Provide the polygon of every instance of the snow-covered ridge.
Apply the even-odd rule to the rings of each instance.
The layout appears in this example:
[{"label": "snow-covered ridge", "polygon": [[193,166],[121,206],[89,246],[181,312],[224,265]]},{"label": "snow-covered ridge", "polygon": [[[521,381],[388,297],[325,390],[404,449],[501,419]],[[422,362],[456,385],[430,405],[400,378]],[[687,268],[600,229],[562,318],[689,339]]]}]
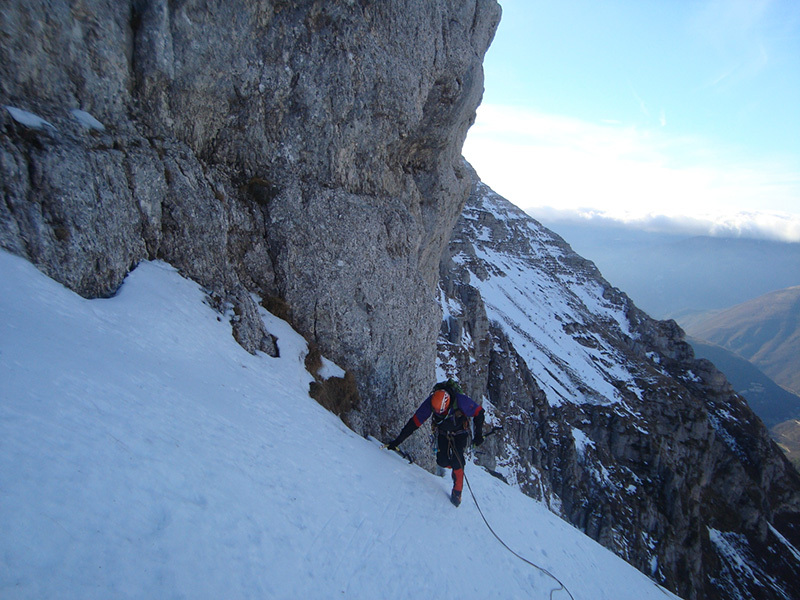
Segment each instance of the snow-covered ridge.
[{"label": "snow-covered ridge", "polygon": [[[87,301],[38,273],[29,263],[0,251],[0,532],[0,597],[5,598],[469,598],[548,598],[557,584],[508,553],[491,537],[470,500],[456,510],[448,503],[449,480],[435,477],[354,434],[307,396],[311,377],[302,366],[307,343],[286,324],[263,312],[278,340],[281,358],[249,354],[234,342],[228,321],[205,304],[202,289],[163,263],[144,263],[131,273],[115,298]],[[472,465],[467,475],[487,517],[510,547],[560,577],[576,599],[664,599],[664,592],[635,570],[530,499]],[[435,566],[443,556],[465,568],[456,576]]]},{"label": "snow-covered ridge", "polygon": [[[475,255],[472,259],[461,256],[454,257],[454,262],[464,265],[472,274],[471,283],[481,292],[490,320],[501,324],[514,345],[543,387],[551,406],[565,402],[626,403],[620,388],[640,399],[641,391],[619,352],[604,339],[587,331],[578,345],[574,343],[576,332],[599,320],[618,331],[619,337],[630,336],[630,325],[625,313],[627,307],[604,297],[605,290],[595,281],[581,277],[581,271],[570,268],[564,242],[543,228],[537,228],[532,219],[498,196],[484,184],[478,184],[483,203],[465,208],[465,221],[471,229]],[[503,224],[499,231],[506,239],[498,239],[486,223],[495,220]]]}]

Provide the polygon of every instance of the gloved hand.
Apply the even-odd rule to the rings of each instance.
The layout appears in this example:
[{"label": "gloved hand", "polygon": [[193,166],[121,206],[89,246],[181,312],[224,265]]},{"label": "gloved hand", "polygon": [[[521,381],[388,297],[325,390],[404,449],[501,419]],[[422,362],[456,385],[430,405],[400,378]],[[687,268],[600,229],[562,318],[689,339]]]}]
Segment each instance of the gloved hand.
[{"label": "gloved hand", "polygon": [[484,439],[483,435],[476,435],[473,440],[473,444],[475,447],[479,447],[484,441]]},{"label": "gloved hand", "polygon": [[386,448],[390,450],[397,450],[399,445],[418,428],[413,418],[408,421],[404,427],[400,432],[397,437],[386,445]]}]

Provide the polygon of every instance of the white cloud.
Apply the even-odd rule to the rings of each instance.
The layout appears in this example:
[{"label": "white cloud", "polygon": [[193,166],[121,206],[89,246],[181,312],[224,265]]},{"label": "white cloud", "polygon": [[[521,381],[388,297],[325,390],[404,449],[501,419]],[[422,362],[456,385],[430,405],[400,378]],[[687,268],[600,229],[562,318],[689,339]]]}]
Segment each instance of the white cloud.
[{"label": "white cloud", "polygon": [[601,227],[617,226],[646,231],[720,237],[735,237],[773,240],[787,242],[800,242],[800,215],[794,215],[760,212],[752,212],[721,215],[710,214],[701,216],[670,216],[654,213],[643,215],[612,215],[589,208],[569,209],[559,209],[547,206],[537,206],[526,209],[532,216],[546,223],[565,222],[591,223]]},{"label": "white cloud", "polygon": [[716,224],[717,231],[736,231],[743,235],[758,231],[761,238],[769,229],[782,239],[800,240],[800,169],[797,162],[786,159],[749,159],[729,149],[717,147],[701,138],[670,135],[666,128],[641,129],[608,122],[598,124],[516,108],[485,105],[480,107],[476,123],[470,131],[463,152],[484,181],[499,193],[524,209],[549,206],[574,211],[588,206],[607,217],[624,221],[646,220],[657,214],[676,222]]}]

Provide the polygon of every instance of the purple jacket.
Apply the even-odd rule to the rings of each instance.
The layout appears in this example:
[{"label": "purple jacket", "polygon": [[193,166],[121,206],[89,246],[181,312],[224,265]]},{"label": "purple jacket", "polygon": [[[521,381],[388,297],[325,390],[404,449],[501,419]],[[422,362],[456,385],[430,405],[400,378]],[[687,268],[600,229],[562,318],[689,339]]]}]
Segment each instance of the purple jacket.
[{"label": "purple jacket", "polygon": [[[476,430],[475,436],[476,440],[482,439],[482,431],[485,415],[483,408],[469,397],[463,394],[457,393],[450,396],[454,399],[454,404],[444,419],[437,426],[440,433],[449,432],[460,434],[467,434],[468,419],[473,417]],[[400,444],[425,422],[433,413],[432,401],[432,393],[420,406],[395,439],[391,442],[391,446],[396,447]],[[456,418],[456,412],[453,408],[459,409],[463,416]]]}]

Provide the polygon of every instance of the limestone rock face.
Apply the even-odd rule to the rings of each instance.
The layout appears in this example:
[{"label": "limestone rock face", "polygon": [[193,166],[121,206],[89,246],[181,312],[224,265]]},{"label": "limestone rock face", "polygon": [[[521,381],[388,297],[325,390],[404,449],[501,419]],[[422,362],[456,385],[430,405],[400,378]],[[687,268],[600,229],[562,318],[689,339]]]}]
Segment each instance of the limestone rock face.
[{"label": "limestone rock face", "polygon": [[795,549],[800,547],[800,477],[773,442],[763,424],[710,361],[696,359],[675,321],[655,322],[604,280],[594,265],[575,254],[565,242],[475,179],[473,191],[440,266],[443,318],[439,342],[439,370],[462,381],[468,394],[482,399],[491,425],[503,425],[503,432],[489,437],[476,456],[480,463],[526,493],[547,503],[553,511],[683,598],[800,598],[800,566]]},{"label": "limestone rock face", "polygon": [[252,294],[282,308],[298,330],[318,343],[324,353],[355,373],[361,393],[361,411],[349,419],[362,432],[383,435],[422,397],[432,381],[439,316],[435,295],[439,259],[471,184],[459,154],[483,91],[482,60],[501,15],[495,0],[368,1],[132,0],[128,2],[9,0],[0,15],[0,172],[3,200],[0,204],[0,246],[34,261],[45,273],[86,296],[112,295],[130,268],[143,259],[164,259],[209,289],[223,303],[235,306],[237,338],[249,351],[276,351],[256,312]]}]

